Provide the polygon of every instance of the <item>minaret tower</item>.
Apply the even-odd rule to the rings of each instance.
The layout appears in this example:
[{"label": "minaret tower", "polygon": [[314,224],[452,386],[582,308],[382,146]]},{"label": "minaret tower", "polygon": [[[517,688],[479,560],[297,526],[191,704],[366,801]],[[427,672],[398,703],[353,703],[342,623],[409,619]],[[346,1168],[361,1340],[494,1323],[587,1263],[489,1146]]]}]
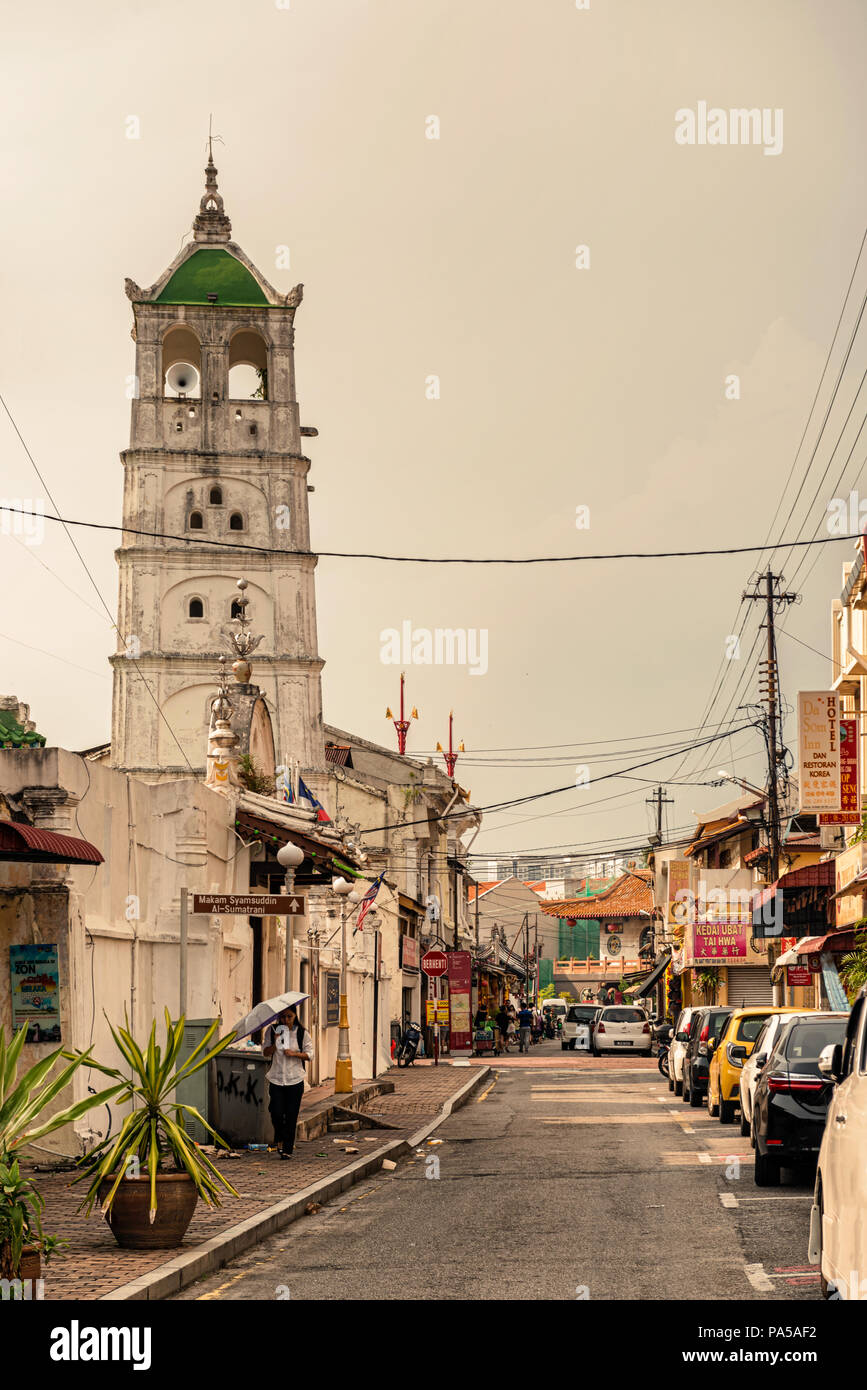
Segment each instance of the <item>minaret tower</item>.
[{"label": "minaret tower", "polygon": [[[121,456],[125,471],[122,544],[116,554],[119,568],[118,627],[122,636],[113,663],[112,765],[152,778],[204,771],[215,663],[226,649],[220,630],[238,614],[237,573],[248,577],[249,615],[263,639],[256,658],[257,680],[271,713],[277,757],[297,758],[304,768],[325,768],[314,584],[316,557],[310,554],[307,476],[311,462],[301,452],[302,431],[295,389],[294,320],[304,287],[277,293],[233,241],[209,146],[205,191],[194,224],[194,237],[155,284],[145,291],[128,279],[125,290],[133,305],[136,358],[130,446]],[[232,542],[268,548],[272,553],[219,548]],[[164,533],[160,539],[132,531]]]}]

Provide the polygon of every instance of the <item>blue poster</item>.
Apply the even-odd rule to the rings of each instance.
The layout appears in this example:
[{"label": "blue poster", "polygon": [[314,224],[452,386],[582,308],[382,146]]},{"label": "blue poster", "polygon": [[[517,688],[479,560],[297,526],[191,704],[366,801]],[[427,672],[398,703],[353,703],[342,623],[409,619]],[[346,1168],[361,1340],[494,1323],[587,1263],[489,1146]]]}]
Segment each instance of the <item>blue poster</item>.
[{"label": "blue poster", "polygon": [[13,1032],[27,1025],[26,1043],[61,1042],[61,1030],[57,949],[55,944],[33,943],[25,945],[10,945],[10,956],[12,1019]]},{"label": "blue poster", "polygon": [[832,956],[828,953],[822,953],[820,958],[822,971],[823,983],[830,1007],[833,1011],[849,1012],[851,1007],[840,979]]}]

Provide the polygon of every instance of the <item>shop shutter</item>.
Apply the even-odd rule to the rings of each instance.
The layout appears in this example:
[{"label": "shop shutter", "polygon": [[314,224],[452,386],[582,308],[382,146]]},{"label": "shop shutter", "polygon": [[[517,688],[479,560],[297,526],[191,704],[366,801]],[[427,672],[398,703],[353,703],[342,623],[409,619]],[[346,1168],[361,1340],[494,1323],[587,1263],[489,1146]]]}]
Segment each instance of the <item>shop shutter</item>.
[{"label": "shop shutter", "polygon": [[728,989],[727,998],[729,1006],[738,1007],[746,1007],[773,1003],[773,988],[768,969],[764,967],[728,967]]}]

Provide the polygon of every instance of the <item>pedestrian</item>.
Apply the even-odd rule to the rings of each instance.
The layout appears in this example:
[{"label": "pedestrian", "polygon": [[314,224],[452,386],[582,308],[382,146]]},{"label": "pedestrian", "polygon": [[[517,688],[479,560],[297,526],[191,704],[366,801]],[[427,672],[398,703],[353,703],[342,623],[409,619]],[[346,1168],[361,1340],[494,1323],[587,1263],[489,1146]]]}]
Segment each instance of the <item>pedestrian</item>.
[{"label": "pedestrian", "polygon": [[289,1006],[265,1030],[263,1036],[263,1057],[273,1059],[267,1077],[269,1084],[269,1111],[275,1134],[275,1145],[280,1145],[280,1159],[290,1159],[293,1153],[298,1115],[304,1090],[305,1065],[315,1057],[311,1036],[304,1028],[295,1006]]},{"label": "pedestrian", "polygon": [[615,988],[614,993],[614,1004],[623,1004],[623,994],[619,988]]},{"label": "pedestrian", "polygon": [[480,1007],[477,1011],[475,1018],[474,1027],[478,1030],[484,1028],[487,1021],[487,1009],[484,1007]]},{"label": "pedestrian", "polygon": [[499,1035],[499,1045],[496,1049],[498,1056],[501,1051],[505,1053],[508,1049],[508,1033],[510,1021],[510,1016],[504,1003],[500,1007],[495,1019]]},{"label": "pedestrian", "polygon": [[518,1013],[518,1023],[520,1031],[520,1045],[519,1049],[522,1054],[529,1052],[533,1017],[532,1009],[525,1003]]}]

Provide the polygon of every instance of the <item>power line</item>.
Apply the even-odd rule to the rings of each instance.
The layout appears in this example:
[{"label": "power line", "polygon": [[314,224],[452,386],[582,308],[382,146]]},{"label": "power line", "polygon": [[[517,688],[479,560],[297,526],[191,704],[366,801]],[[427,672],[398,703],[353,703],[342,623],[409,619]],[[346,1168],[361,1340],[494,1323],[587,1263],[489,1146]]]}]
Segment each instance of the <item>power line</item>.
[{"label": "power line", "polygon": [[[23,515],[38,515],[43,519],[61,524],[66,528],[71,526],[181,542],[186,545],[199,545],[214,549],[225,549],[237,554],[249,553],[280,557],[358,559],[410,564],[526,565],[558,564],[631,559],[697,558],[744,554],[835,543],[860,539],[858,534],[829,536],[807,540],[779,541],[771,545],[753,545],[652,552],[644,551],[604,552],[579,555],[520,557],[433,557],[413,555],[393,555],[371,552],[335,552],[324,550],[314,551],[269,547],[132,528],[113,524],[92,522],[55,515],[23,511]],[[22,509],[0,504],[0,509],[22,514]]]}]

